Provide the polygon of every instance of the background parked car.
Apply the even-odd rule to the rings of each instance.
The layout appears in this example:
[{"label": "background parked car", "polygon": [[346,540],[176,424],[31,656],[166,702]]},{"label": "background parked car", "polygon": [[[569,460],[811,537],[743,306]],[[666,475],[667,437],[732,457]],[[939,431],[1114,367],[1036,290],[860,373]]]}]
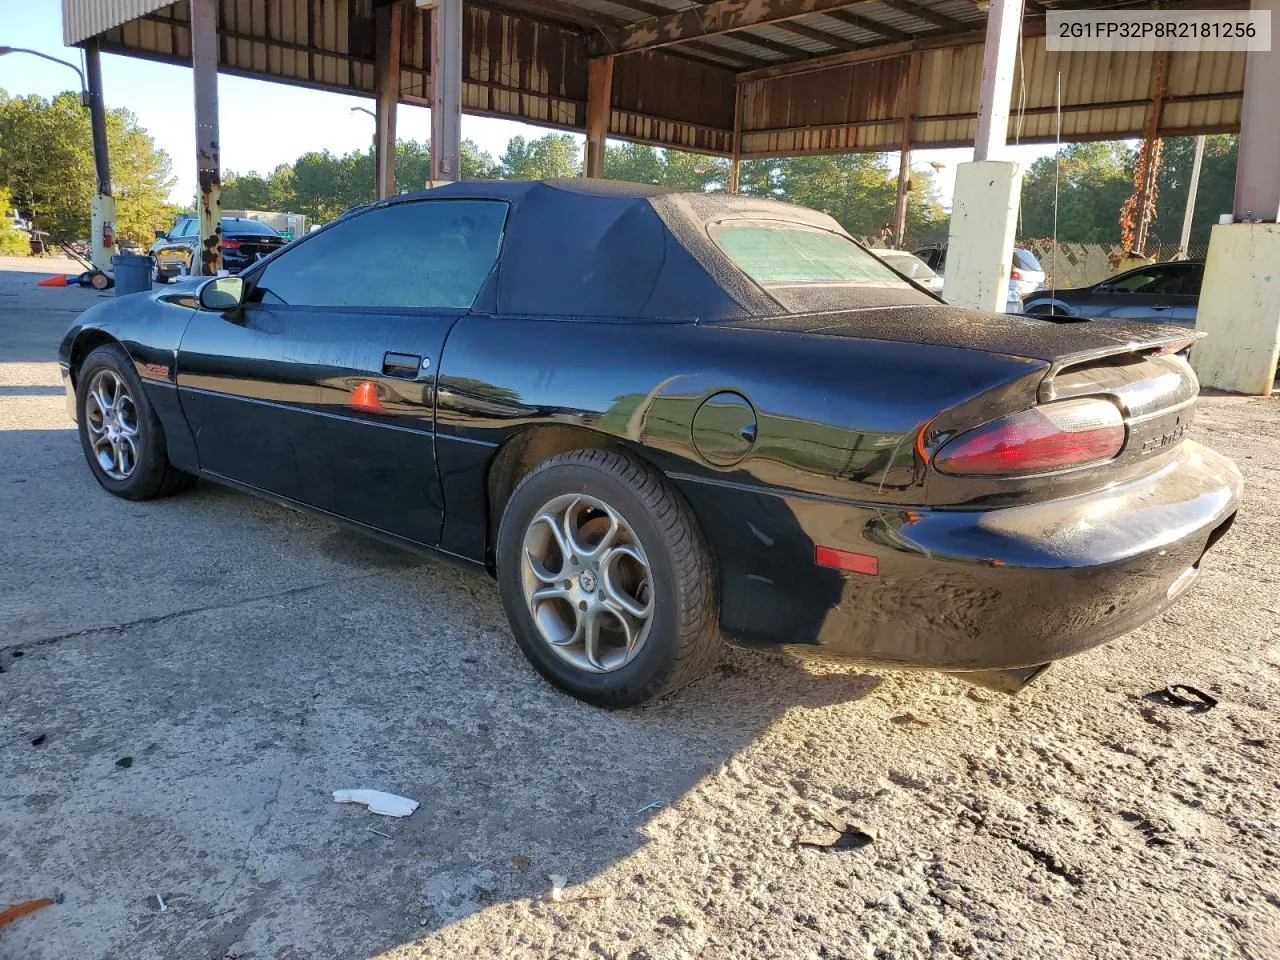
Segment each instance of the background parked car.
[{"label": "background parked car", "polygon": [[[272,227],[259,221],[236,217],[223,217],[221,221],[222,233],[223,265],[231,274],[237,274],[264,256],[287,244],[288,240]],[[200,242],[198,219],[185,218],[178,221],[168,233],[158,233],[150,251],[155,259],[154,278],[163,283],[174,277],[189,274]]]},{"label": "background parked car", "polygon": [[[1010,277],[1011,290],[1020,298],[1024,298],[1040,289],[1044,286],[1046,276],[1042,266],[1031,252],[1023,248],[1013,249]],[[939,276],[945,276],[946,257],[947,249],[945,245],[934,245],[914,251],[915,255],[919,257]]]},{"label": "background parked car", "polygon": [[873,249],[874,253],[897,273],[913,281],[930,292],[941,296],[944,280],[919,257],[908,251],[888,249]]},{"label": "background parked car", "polygon": [[1076,316],[1162,322],[1194,327],[1198,300],[1203,279],[1204,261],[1185,260],[1148,265],[1119,274],[1092,286],[1055,291],[1041,290],[1023,300],[1023,308],[1026,313],[1041,315]]}]

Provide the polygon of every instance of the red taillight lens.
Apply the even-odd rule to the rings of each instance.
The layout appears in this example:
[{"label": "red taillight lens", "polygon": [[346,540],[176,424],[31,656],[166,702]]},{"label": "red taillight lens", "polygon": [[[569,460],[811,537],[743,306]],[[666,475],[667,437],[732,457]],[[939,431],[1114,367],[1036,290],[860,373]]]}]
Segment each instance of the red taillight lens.
[{"label": "red taillight lens", "polygon": [[222,243],[222,249],[238,249],[242,244],[236,240],[224,240]]},{"label": "red taillight lens", "polygon": [[1119,408],[1106,400],[1081,399],[1043,405],[1003,419],[990,422],[950,441],[936,455],[934,463],[939,470],[948,474],[1013,476],[1049,472],[1107,460],[1117,455],[1124,446],[1125,428]]},{"label": "red taillight lens", "polygon": [[1010,276],[1011,280],[1018,281],[1022,281],[1026,279],[1025,274],[1020,270],[1016,268],[1011,269]]}]

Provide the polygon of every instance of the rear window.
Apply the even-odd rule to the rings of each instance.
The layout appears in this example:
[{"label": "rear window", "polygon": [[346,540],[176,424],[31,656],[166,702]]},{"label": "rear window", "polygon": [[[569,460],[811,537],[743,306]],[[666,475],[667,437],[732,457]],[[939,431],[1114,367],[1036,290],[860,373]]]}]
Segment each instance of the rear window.
[{"label": "rear window", "polygon": [[1038,272],[1043,270],[1042,266],[1035,256],[1025,249],[1016,248],[1013,253],[1013,258],[1014,266],[1022,270]]},{"label": "rear window", "polygon": [[221,224],[224,235],[230,234],[239,235],[258,235],[275,237],[280,235],[276,230],[267,224],[257,221],[246,219],[224,219]]},{"label": "rear window", "polygon": [[836,284],[912,290],[911,286],[876,257],[845,237],[833,232],[802,224],[779,221],[734,220],[712,225],[711,238],[744,274],[762,286]]}]

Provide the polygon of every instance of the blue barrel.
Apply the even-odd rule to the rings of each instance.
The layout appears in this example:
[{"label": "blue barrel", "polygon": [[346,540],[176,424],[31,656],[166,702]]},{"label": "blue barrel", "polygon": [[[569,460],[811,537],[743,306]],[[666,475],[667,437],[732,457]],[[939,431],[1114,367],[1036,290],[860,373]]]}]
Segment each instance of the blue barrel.
[{"label": "blue barrel", "polygon": [[152,287],[152,258],[146,255],[122,254],[113,256],[112,260],[114,271],[115,289],[117,297],[135,293],[150,291]]}]

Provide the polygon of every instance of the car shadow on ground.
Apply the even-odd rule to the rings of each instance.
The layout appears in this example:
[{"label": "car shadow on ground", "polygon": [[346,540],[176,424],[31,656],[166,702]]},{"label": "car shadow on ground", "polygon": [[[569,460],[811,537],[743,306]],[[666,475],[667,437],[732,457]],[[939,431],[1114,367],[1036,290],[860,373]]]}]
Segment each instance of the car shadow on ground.
[{"label": "car shadow on ground", "polygon": [[[203,482],[187,496],[134,505],[108,496],[89,478],[70,430],[0,434],[13,463],[81,471],[51,483],[29,485],[24,511],[57,516],[56,526],[91,555],[65,587],[64,603],[115,595],[114,629],[67,630],[0,653],[4,725],[20,735],[0,750],[8,776],[0,811],[0,846],[9,850],[6,874],[64,894],[64,902],[14,929],[11,947],[28,958],[125,953],[134,957],[219,956],[236,940],[263,956],[366,956],[410,944],[493,903],[546,894],[552,873],[583,884],[649,843],[646,824],[751,745],[782,714],[861,699],[879,680],[848,668],[801,664],[789,657],[730,650],[710,677],[675,696],[644,708],[611,712],[587,706],[551,688],[537,676],[513,643],[493,583],[483,574],[440,565],[335,526]],[[396,821],[331,801],[339,788],[386,789],[421,801],[413,816]],[[147,554],[146,576],[121,592],[122,560]],[[64,516],[58,486],[72,486],[83,516]],[[98,534],[113,530],[109,550]]]}]

